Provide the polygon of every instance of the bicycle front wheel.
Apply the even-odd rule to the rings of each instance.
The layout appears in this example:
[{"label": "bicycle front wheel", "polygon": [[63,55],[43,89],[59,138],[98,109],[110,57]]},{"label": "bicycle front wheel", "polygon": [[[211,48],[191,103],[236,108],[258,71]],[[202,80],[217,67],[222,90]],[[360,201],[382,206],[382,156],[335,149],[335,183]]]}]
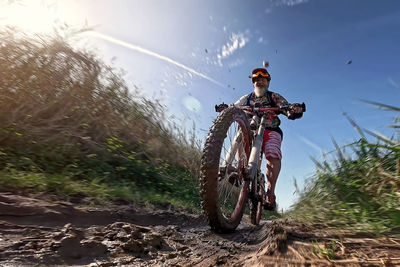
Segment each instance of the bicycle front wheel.
[{"label": "bicycle front wheel", "polygon": [[241,109],[234,107],[229,107],[218,116],[210,130],[204,147],[200,171],[200,185],[202,200],[202,205],[210,225],[212,229],[218,232],[230,232],[234,231],[240,222],[248,199],[250,182],[244,178],[244,170],[247,166],[250,151],[251,135],[248,120],[246,115]]},{"label": "bicycle front wheel", "polygon": [[251,199],[250,206],[250,217],[251,223],[255,225],[259,225],[262,216],[263,206],[263,201],[264,203],[266,193],[265,192],[265,178],[264,174],[261,174],[257,180],[257,183],[253,183],[252,188],[254,188],[254,192],[253,199]]}]

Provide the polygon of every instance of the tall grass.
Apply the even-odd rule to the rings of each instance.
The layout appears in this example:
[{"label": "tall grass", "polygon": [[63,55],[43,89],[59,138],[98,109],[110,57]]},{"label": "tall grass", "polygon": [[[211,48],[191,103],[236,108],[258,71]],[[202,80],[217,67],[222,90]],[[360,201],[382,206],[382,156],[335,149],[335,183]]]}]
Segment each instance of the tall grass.
[{"label": "tall grass", "polygon": [[[186,134],[176,122],[170,121],[166,114],[166,107],[158,100],[150,100],[140,95],[140,89],[129,89],[124,81],[122,72],[105,64],[94,54],[88,51],[75,49],[68,44],[72,34],[63,32],[50,35],[28,36],[12,28],[0,29],[0,170],[15,170],[34,173],[64,174],[73,179],[93,181],[94,179],[109,183],[135,184],[134,188],[148,188],[156,192],[172,194],[177,190],[173,185],[183,182],[179,177],[183,176],[195,182],[200,154],[200,146],[193,131]],[[191,182],[186,186],[193,187],[195,183]],[[197,201],[197,197],[193,194],[192,199]]]},{"label": "tall grass", "polygon": [[[300,193],[299,200],[293,207],[289,215],[302,219],[321,222],[338,227],[346,227],[361,230],[380,232],[400,230],[400,142],[398,113],[400,108],[370,101],[365,101],[378,107],[395,113],[396,117],[393,124],[389,126],[394,130],[393,137],[387,137],[382,134],[363,129],[351,118],[347,117],[350,122],[360,134],[360,140],[349,145],[341,147],[333,140],[336,150],[336,155],[333,160],[329,161],[325,159],[321,161],[314,160],[316,167],[316,172],[313,178],[309,180],[304,190]],[[372,136],[376,141],[367,141]]]}]

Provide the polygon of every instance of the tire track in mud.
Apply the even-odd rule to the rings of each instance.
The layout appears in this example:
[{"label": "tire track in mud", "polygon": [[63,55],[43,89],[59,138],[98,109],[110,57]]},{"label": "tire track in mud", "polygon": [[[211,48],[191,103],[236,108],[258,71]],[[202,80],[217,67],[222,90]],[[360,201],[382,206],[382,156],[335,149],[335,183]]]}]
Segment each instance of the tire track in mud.
[{"label": "tire track in mud", "polygon": [[77,208],[69,203],[61,202],[53,202],[0,192],[0,266],[183,266],[354,266],[394,266],[400,263],[400,239],[391,234],[378,237],[370,234],[341,231],[327,230],[317,225],[312,226],[285,220],[263,221],[260,226],[251,226],[246,215],[235,232],[230,234],[217,234],[211,231],[203,216],[167,205],[150,208],[142,206],[114,206],[98,208]]}]

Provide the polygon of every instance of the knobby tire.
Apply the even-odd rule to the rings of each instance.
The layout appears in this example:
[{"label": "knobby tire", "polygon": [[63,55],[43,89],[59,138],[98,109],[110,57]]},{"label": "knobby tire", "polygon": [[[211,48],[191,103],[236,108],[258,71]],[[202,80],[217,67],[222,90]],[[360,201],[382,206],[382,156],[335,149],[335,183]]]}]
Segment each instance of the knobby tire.
[{"label": "knobby tire", "polygon": [[[234,107],[229,107],[220,113],[211,127],[208,135],[205,144],[201,161],[200,174],[200,191],[202,199],[202,206],[211,227],[215,231],[221,233],[228,233],[234,231],[241,221],[248,199],[250,185],[250,181],[245,180],[241,175],[243,168],[247,166],[251,144],[251,136],[249,124],[246,114],[241,109]],[[219,180],[220,162],[224,141],[227,136],[228,129],[230,129],[231,125],[238,125],[242,134],[244,152],[238,157],[241,158],[240,163],[241,168],[238,172],[242,183],[239,187],[240,193],[237,198],[236,205],[232,213],[227,215],[222,211],[219,188],[221,181]]]},{"label": "knobby tire", "polygon": [[253,188],[256,190],[254,195],[252,196],[254,197],[250,202],[250,219],[251,223],[255,225],[259,225],[262,216],[263,208],[263,201],[265,198],[265,189],[264,191],[265,185],[265,178],[264,174],[260,174],[263,176],[259,179],[258,180],[256,188],[253,183],[252,189]]}]

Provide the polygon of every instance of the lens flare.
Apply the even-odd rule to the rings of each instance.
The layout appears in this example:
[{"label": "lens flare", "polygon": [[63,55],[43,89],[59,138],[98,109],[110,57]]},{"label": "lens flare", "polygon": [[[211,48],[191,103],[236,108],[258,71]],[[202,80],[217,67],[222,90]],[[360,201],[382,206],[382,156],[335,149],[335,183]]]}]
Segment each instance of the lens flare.
[{"label": "lens flare", "polygon": [[201,109],[201,102],[197,99],[191,96],[188,96],[184,98],[183,99],[182,101],[184,105],[188,110],[195,112],[199,112]]}]

